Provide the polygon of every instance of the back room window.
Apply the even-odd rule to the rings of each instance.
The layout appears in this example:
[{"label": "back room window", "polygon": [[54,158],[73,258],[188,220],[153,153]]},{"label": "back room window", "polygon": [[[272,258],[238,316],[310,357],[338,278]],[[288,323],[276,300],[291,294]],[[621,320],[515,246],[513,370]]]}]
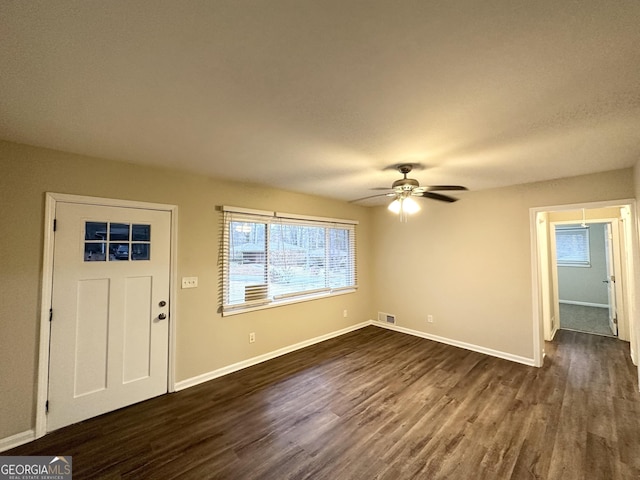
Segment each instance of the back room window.
[{"label": "back room window", "polygon": [[556,244],[557,266],[590,266],[589,227],[556,227],[555,233],[556,237]]}]

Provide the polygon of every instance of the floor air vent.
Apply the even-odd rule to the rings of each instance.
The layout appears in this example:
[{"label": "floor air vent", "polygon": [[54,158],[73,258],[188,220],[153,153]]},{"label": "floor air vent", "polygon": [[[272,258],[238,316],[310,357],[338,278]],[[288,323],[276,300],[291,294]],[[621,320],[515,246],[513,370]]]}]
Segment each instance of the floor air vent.
[{"label": "floor air vent", "polygon": [[382,312],[378,312],[378,321],[386,323],[394,324],[396,323],[396,319],[395,315],[390,314]]}]

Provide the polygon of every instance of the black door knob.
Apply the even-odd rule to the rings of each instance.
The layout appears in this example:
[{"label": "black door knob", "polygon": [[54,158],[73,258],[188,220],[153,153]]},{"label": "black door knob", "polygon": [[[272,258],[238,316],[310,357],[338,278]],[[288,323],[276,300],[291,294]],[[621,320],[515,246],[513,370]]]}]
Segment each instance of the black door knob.
[{"label": "black door knob", "polygon": [[167,318],[166,314],[165,313],[161,313],[158,317],[159,320],[163,320]]}]

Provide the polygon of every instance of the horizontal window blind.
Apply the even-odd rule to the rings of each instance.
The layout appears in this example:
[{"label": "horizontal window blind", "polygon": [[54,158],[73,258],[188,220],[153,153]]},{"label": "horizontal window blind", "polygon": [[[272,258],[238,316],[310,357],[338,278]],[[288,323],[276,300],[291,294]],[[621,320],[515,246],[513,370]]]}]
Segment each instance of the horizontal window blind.
[{"label": "horizontal window blind", "polygon": [[224,207],[224,227],[222,245],[222,307],[223,313],[284,302],[299,298],[328,295],[357,288],[355,221],[332,219],[323,220],[316,217],[307,217],[273,212],[250,211],[243,209],[234,210],[230,207]]},{"label": "horizontal window blind", "polygon": [[563,266],[590,266],[590,260],[589,233],[589,227],[556,227],[555,233],[556,235],[556,246],[557,264]]}]

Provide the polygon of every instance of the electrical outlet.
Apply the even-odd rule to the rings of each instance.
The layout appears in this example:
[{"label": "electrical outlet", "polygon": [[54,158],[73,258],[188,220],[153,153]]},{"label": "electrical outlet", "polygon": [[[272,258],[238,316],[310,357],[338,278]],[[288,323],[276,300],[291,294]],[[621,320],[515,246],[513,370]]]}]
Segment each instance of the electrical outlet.
[{"label": "electrical outlet", "polygon": [[198,277],[182,277],[182,287],[183,289],[190,288],[197,288],[198,286]]},{"label": "electrical outlet", "polygon": [[434,322],[433,315],[429,314],[428,316],[427,314],[427,321],[428,323],[432,323]]},{"label": "electrical outlet", "polygon": [[255,334],[255,332],[251,332],[249,335],[249,343],[254,343],[256,339]]},{"label": "electrical outlet", "polygon": [[348,311],[349,310],[345,309],[343,311],[343,317],[346,318],[348,317]]}]

